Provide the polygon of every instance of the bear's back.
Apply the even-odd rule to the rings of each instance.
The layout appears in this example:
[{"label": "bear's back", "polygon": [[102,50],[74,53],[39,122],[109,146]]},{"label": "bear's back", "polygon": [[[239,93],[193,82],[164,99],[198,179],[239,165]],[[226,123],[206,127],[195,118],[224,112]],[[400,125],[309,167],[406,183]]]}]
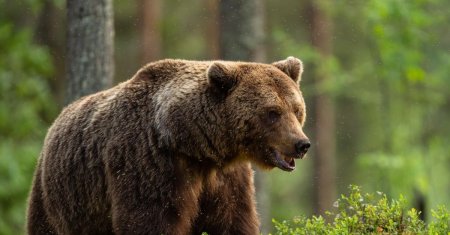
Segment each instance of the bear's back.
[{"label": "bear's back", "polygon": [[210,61],[194,61],[174,59],[166,59],[150,63],[141,68],[134,76],[132,80],[143,80],[149,83],[154,86],[162,85],[174,79],[179,79],[185,77],[199,77],[206,78],[205,74],[208,67],[212,62]]}]

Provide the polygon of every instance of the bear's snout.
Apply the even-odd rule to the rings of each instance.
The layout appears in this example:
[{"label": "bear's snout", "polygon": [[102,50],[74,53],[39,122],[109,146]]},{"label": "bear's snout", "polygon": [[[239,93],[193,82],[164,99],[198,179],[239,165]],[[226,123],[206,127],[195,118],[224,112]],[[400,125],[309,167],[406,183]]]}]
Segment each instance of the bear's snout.
[{"label": "bear's snout", "polygon": [[299,141],[295,144],[295,150],[298,155],[300,155],[301,159],[306,154],[311,145],[309,140],[307,139],[303,139]]}]

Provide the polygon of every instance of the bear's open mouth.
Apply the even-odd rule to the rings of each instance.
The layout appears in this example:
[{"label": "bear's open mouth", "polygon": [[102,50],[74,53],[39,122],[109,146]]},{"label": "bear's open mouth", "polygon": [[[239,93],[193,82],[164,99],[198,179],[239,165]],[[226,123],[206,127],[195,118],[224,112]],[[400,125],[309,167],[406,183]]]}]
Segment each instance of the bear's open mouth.
[{"label": "bear's open mouth", "polygon": [[295,168],[295,161],[294,157],[284,156],[278,151],[276,150],[274,150],[273,156],[274,154],[274,159],[273,163],[274,163],[276,167],[280,168],[281,170],[288,171],[293,171]]}]

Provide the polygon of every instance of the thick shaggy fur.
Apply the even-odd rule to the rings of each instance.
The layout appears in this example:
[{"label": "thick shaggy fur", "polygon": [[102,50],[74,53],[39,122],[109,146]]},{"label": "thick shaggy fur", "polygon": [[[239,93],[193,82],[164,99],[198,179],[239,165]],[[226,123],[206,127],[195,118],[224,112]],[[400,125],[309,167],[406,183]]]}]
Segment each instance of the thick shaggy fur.
[{"label": "thick shaggy fur", "polygon": [[[274,142],[273,148],[284,148],[286,140],[279,135],[287,132],[289,128],[304,136],[300,129],[304,119],[304,103],[297,85],[302,71],[299,59],[292,58],[272,65],[223,61],[201,62],[178,60],[164,60],[149,64],[143,68],[131,79],[108,90],[81,98],[64,109],[49,130],[37,165],[28,208],[28,234],[199,234],[203,231],[213,234],[259,234],[259,226],[254,199],[253,172],[250,166],[250,161],[266,168],[274,168],[265,147]],[[274,101],[289,113],[300,110],[301,116],[291,116],[277,126],[268,126],[259,115],[260,107],[273,105]]]}]

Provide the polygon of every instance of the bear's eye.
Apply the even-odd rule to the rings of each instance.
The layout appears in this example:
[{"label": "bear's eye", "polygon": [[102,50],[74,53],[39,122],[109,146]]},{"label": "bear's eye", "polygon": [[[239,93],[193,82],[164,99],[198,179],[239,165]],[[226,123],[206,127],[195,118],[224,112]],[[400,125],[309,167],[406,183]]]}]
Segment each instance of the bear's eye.
[{"label": "bear's eye", "polygon": [[303,118],[302,117],[302,113],[300,109],[299,109],[295,111],[295,116],[299,119]]},{"label": "bear's eye", "polygon": [[281,113],[277,110],[269,110],[267,113],[267,119],[270,124],[274,124],[275,123],[280,119],[281,115]]}]

